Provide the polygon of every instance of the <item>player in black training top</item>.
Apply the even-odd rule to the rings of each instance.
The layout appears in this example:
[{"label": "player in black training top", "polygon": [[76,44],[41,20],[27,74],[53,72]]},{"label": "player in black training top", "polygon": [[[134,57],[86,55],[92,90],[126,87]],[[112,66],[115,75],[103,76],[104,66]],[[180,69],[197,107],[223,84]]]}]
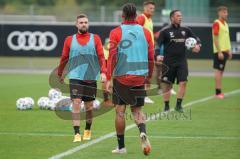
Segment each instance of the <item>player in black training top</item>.
[{"label": "player in black training top", "polygon": [[[179,10],[173,10],[170,14],[170,18],[171,24],[165,27],[161,30],[161,33],[157,41],[159,46],[163,45],[164,47],[164,53],[163,64],[165,64],[168,68],[167,72],[166,73],[162,75],[163,89],[163,93],[164,93],[163,97],[165,105],[164,111],[169,111],[169,105],[170,91],[175,81],[176,78],[177,80],[177,84],[179,84],[179,88],[177,94],[177,100],[175,110],[180,112],[184,112],[183,111],[181,103],[185,93],[188,74],[187,56],[186,53],[185,40],[190,37],[192,37],[196,39],[197,40],[197,44],[195,46],[191,51],[197,53],[200,51],[200,39],[192,32],[190,28],[181,26],[182,16],[181,11]],[[163,70],[164,72],[167,70]]]}]

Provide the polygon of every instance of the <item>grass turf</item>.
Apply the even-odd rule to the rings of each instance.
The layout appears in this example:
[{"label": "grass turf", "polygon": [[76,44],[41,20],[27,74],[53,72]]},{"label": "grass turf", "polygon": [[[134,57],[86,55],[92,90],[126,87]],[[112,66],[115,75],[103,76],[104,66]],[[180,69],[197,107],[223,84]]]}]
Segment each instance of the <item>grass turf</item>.
[{"label": "grass turf", "polygon": [[[193,105],[191,108],[187,108],[186,118],[180,119],[172,118],[152,121],[147,124],[147,129],[152,145],[152,152],[150,156],[145,157],[140,150],[137,127],[126,132],[126,146],[129,154],[120,156],[111,154],[111,150],[116,146],[116,138],[112,137],[64,158],[91,158],[106,159],[114,158],[118,159],[125,158],[129,159],[138,158],[160,159],[182,158],[186,159],[197,158],[203,158],[220,159],[228,158],[230,159],[239,158],[240,154],[239,148],[240,146],[240,100],[239,102],[240,94],[236,94],[223,100],[214,99],[201,103]],[[80,145],[72,142],[73,135],[71,121],[62,120],[57,117],[54,112],[49,111],[39,110],[36,105],[32,111],[20,111],[16,110],[15,102],[18,98],[26,96],[34,97],[35,103],[39,97],[46,96],[49,88],[47,75],[39,75],[1,74],[0,83],[0,96],[1,98],[0,103],[1,107],[0,114],[0,150],[1,158],[46,158]],[[214,94],[214,84],[213,78],[207,77],[193,77],[189,79],[187,91],[183,104],[209,96]],[[107,113],[94,119],[94,122],[92,127],[93,139],[114,131],[114,110]],[[240,88],[240,78],[224,78],[223,83],[225,93]],[[152,97],[156,104],[148,104],[144,107],[144,111],[148,113],[157,112],[163,109],[162,98],[158,96]],[[172,96],[170,103],[172,109],[175,105],[175,96]],[[132,124],[133,120],[127,119],[127,125]],[[85,126],[84,120],[81,124],[81,132]],[[189,112],[191,109],[191,117]],[[85,141],[80,144],[88,142]]]}]

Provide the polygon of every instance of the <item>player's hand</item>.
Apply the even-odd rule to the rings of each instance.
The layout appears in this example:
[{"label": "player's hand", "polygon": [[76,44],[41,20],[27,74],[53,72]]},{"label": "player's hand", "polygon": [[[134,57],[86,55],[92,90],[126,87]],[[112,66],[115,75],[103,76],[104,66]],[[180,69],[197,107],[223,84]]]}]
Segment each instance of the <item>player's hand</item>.
[{"label": "player's hand", "polygon": [[105,87],[107,92],[111,92],[111,81],[106,81]]},{"label": "player's hand", "polygon": [[218,52],[218,59],[220,60],[224,60],[224,56],[222,52]]},{"label": "player's hand", "polygon": [[198,44],[196,44],[194,48],[193,47],[192,52],[197,53],[200,51],[200,45]]},{"label": "player's hand", "polygon": [[146,78],[145,81],[145,88],[146,90],[150,89],[151,85],[150,78]]},{"label": "player's hand", "polygon": [[64,77],[58,75],[58,80],[61,84],[64,83]]},{"label": "player's hand", "polygon": [[232,52],[230,50],[228,53],[229,56],[228,57],[229,60],[233,59],[232,58]]},{"label": "player's hand", "polygon": [[100,78],[102,79],[100,79],[102,83],[106,82],[107,81],[106,78],[106,74],[105,73],[101,73]]},{"label": "player's hand", "polygon": [[161,63],[163,60],[164,56],[160,55],[156,56],[156,61],[157,63]]}]

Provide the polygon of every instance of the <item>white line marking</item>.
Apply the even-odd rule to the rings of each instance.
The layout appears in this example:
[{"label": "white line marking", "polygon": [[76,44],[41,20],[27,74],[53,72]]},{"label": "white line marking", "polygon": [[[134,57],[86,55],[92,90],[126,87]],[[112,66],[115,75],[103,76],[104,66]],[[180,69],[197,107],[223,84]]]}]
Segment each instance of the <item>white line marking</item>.
[{"label": "white line marking", "polygon": [[[112,137],[116,135],[115,131],[110,133],[105,135],[90,141],[90,142],[83,144],[74,148],[68,150],[59,154],[53,156],[48,159],[59,159],[66,156],[70,155],[76,152],[86,148],[97,143]],[[211,96],[196,100],[188,103],[183,106],[184,108],[187,107],[191,106],[195,104],[204,102],[210,100],[214,98],[214,96]],[[227,93],[225,93],[225,97],[235,94],[240,93],[240,89],[238,89]],[[128,125],[125,130],[126,131],[135,127],[137,126],[134,124],[130,124],[132,125]],[[147,122],[149,122],[152,117],[151,115],[146,121]],[[159,115],[161,114],[157,114],[157,117],[161,116]],[[173,111],[173,109],[169,110],[172,111]]]},{"label": "white line marking", "polygon": [[[148,135],[149,138],[164,139],[201,139],[199,140],[204,139],[221,140],[240,140],[240,137],[232,136],[231,137],[227,136],[163,136],[165,135],[160,136],[152,135]],[[33,133],[27,133],[29,132],[23,133],[5,132],[0,132],[0,135],[4,135],[25,136],[39,136],[56,137],[68,137],[73,135],[66,134],[48,133],[37,133],[39,132]],[[125,136],[125,138],[139,138],[139,136]],[[112,137],[114,137],[113,135]]]},{"label": "white line marking", "polygon": [[37,133],[31,132],[16,132],[18,133],[12,132],[0,132],[0,135],[10,135],[25,136],[49,136],[60,137],[69,136],[73,136],[69,134],[65,134],[61,133],[63,134],[57,133],[43,133],[35,132]]},{"label": "white line marking", "polygon": [[[240,137],[236,137],[222,136],[150,136],[148,135],[149,138],[162,139],[197,139],[201,140],[204,139],[209,140],[207,139],[214,140],[240,140]],[[124,136],[127,138],[139,138],[139,136]]]}]

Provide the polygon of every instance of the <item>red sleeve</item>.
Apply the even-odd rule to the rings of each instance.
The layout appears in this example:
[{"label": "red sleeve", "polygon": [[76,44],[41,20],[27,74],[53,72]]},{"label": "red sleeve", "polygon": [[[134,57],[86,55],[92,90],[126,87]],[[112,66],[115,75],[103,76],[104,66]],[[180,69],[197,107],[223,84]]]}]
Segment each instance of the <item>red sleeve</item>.
[{"label": "red sleeve", "polygon": [[117,28],[111,31],[110,34],[109,39],[110,37],[110,44],[109,53],[109,57],[107,61],[107,80],[110,80],[112,75],[112,73],[114,69],[116,64],[117,48],[119,42],[120,42],[122,34],[121,28],[119,27],[117,27]]},{"label": "red sleeve", "polygon": [[219,23],[218,22],[214,22],[213,26],[212,27],[213,33],[216,37],[219,33]]},{"label": "red sleeve", "polygon": [[144,32],[146,39],[148,43],[148,70],[149,68],[148,77],[146,78],[151,78],[153,73],[154,63],[154,45],[152,39],[151,34],[148,30],[144,28]]},{"label": "red sleeve", "polygon": [[154,38],[155,40],[159,38],[160,34],[160,31],[154,33]]},{"label": "red sleeve", "polygon": [[136,19],[138,24],[142,26],[144,25],[145,21],[145,17],[143,15],[139,15]]},{"label": "red sleeve", "polygon": [[61,57],[59,66],[58,67],[58,76],[59,76],[61,77],[63,73],[63,71],[67,63],[68,63],[69,57],[70,46],[72,41],[72,36],[68,36],[65,40],[64,42],[64,46],[63,48]]},{"label": "red sleeve", "polygon": [[94,39],[96,51],[98,56],[98,59],[100,67],[101,73],[105,73],[105,75],[107,71],[106,64],[104,56],[104,53],[102,43],[100,37],[98,35],[94,35]]}]

